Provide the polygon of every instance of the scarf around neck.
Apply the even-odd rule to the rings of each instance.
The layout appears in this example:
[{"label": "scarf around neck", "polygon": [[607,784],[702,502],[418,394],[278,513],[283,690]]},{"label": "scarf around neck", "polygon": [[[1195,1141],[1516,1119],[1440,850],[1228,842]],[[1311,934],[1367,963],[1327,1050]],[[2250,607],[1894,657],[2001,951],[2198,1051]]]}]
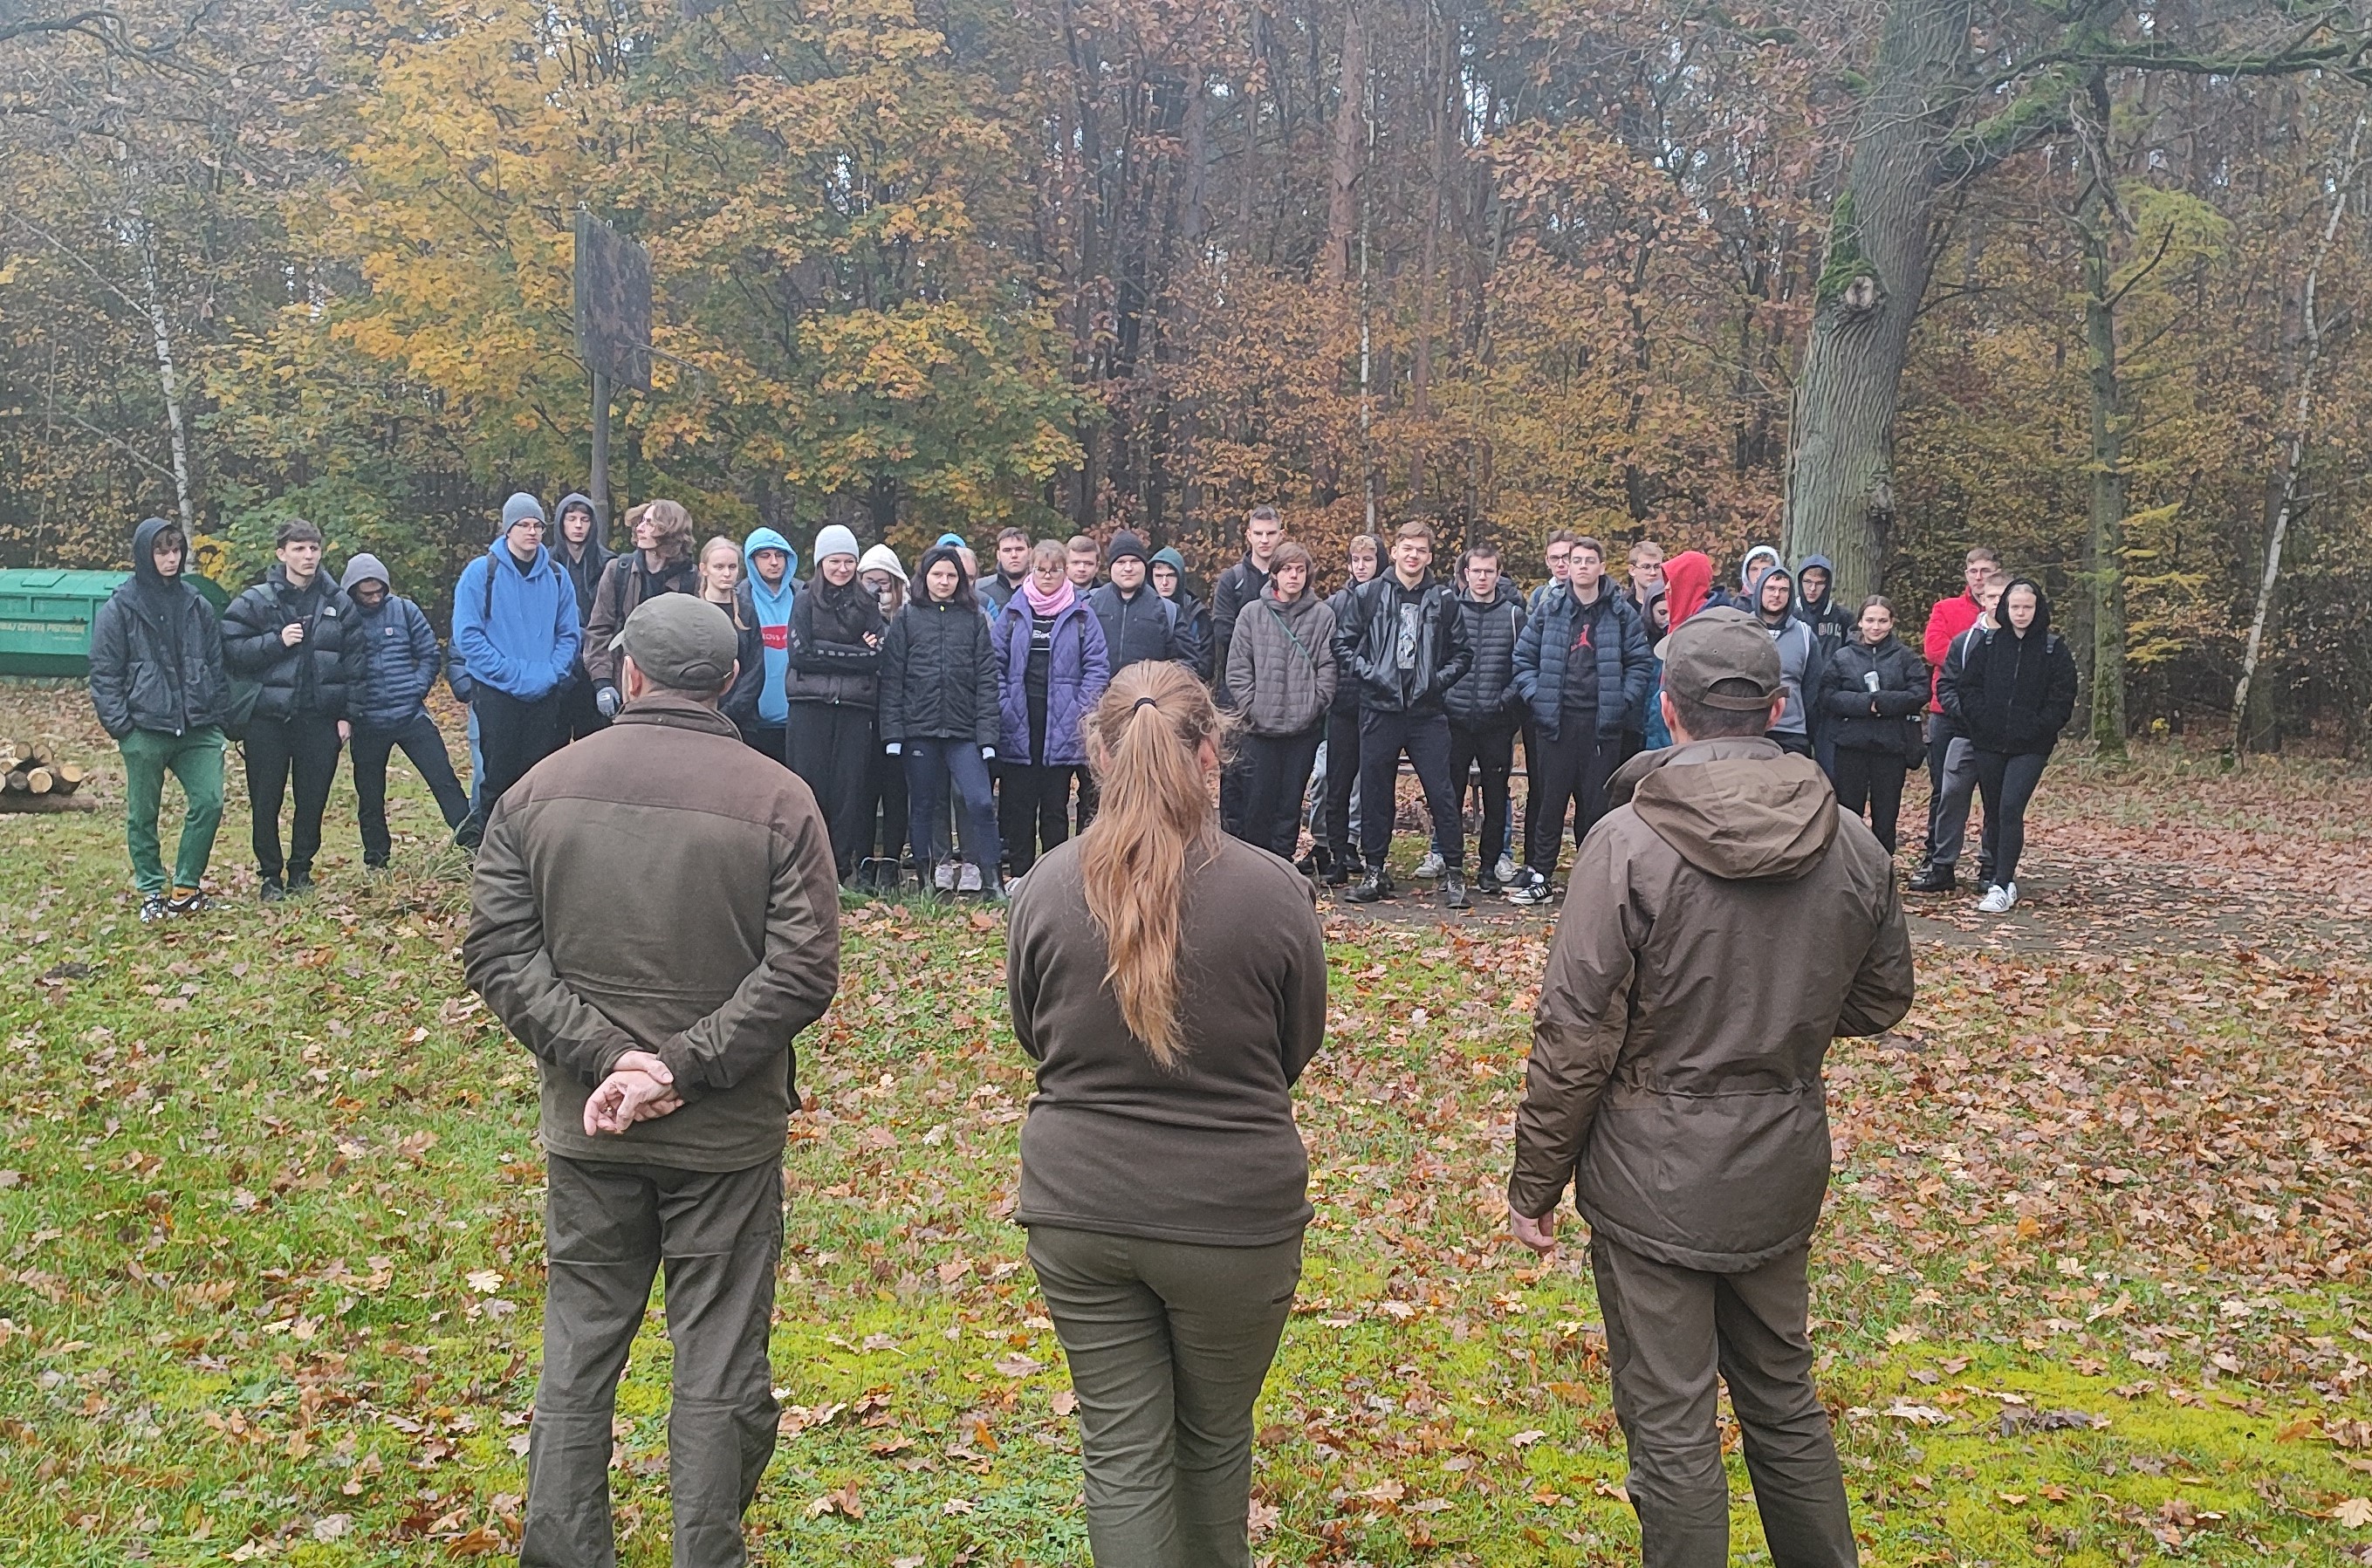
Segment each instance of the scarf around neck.
[{"label": "scarf around neck", "polygon": [[1036,587],[1035,576],[1024,576],[1020,589],[1033,613],[1042,618],[1052,618],[1069,609],[1076,598],[1074,585],[1065,577],[1053,594],[1044,594]]}]

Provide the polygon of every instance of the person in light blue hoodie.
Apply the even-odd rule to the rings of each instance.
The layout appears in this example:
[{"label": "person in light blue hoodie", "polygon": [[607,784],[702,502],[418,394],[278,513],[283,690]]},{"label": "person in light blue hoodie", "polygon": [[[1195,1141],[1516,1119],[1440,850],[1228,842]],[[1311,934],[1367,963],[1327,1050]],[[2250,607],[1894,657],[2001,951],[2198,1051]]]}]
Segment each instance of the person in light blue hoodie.
[{"label": "person in light blue hoodie", "polygon": [[786,762],[787,679],[789,655],[789,621],[801,585],[796,577],[797,555],[783,534],[771,527],[760,527],[749,535],[743,544],[744,579],[738,591],[744,615],[757,623],[764,649],[764,668],[756,695],[756,724],[744,731],[748,745],[779,762]]},{"label": "person in light blue hoodie", "polygon": [[465,566],[455,587],[452,620],[453,642],[470,681],[483,773],[476,808],[456,834],[457,842],[473,849],[503,793],[561,744],[564,701],[582,640],[575,587],[542,545],[545,521],[541,505],[533,495],[520,492],[506,501],[501,529],[486,552]]}]

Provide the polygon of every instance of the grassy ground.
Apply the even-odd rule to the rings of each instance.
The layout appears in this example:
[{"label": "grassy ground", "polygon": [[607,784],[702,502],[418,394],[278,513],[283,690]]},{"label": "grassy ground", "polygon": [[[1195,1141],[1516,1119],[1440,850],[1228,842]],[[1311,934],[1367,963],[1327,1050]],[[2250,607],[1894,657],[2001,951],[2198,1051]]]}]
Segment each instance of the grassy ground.
[{"label": "grassy ground", "polygon": [[[99,814],[0,820],[0,1555],[9,1564],[424,1562],[507,1554],[514,1539],[540,1309],[540,1181],[529,1063],[458,985],[466,885],[414,781],[399,784],[396,872],[364,877],[342,782],[317,897],[271,910],[253,904],[238,788],[217,856],[231,902],[159,931],[133,919],[111,783]],[[2372,1560],[2366,1082],[2372,974],[2357,928],[2333,916],[2283,956],[2241,939],[2168,954],[2145,940],[2088,941],[2080,900],[2058,912],[2068,947],[1924,945],[1922,1002],[1896,1036],[1841,1044],[1831,1062],[1840,1180],[1814,1255],[1817,1337],[1866,1557],[1874,1562]],[[1542,1268],[1505,1242],[1500,1189],[1544,934],[1535,923],[1336,921],[1333,1038],[1300,1096],[1320,1208],[1301,1302],[1261,1412],[1256,1549],[1278,1563],[1619,1562],[1636,1549],[1587,1273],[1571,1249]],[[841,1004],[800,1048],[813,1113],[798,1124],[774,1365],[792,1414],[752,1522],[760,1560],[896,1565],[1085,1562],[1076,1447],[1060,1355],[1006,1214],[1028,1081],[1003,1019],[995,916],[878,904],[852,913]],[[2038,885],[2080,888],[2090,865],[2162,861],[2184,888],[2227,870],[2360,860],[2365,784],[2305,767],[2223,781],[2163,757],[2119,783],[2074,770],[2042,798]],[[622,1397],[616,1476],[627,1562],[666,1562],[666,1346],[656,1308]],[[52,733],[104,767],[113,759],[69,696],[0,689],[0,733]],[[1735,1462],[1737,1552],[1763,1555],[1742,1467]],[[2300,916],[2349,912],[2320,885]]]}]

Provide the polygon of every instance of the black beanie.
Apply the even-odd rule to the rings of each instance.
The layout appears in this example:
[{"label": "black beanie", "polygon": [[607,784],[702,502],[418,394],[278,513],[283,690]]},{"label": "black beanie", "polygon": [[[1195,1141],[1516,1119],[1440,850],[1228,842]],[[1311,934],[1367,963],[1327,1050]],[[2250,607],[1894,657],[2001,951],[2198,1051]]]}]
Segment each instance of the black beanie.
[{"label": "black beanie", "polygon": [[1143,563],[1147,557],[1141,538],[1133,531],[1122,529],[1114,535],[1106,552],[1106,566],[1124,558],[1134,557]]}]

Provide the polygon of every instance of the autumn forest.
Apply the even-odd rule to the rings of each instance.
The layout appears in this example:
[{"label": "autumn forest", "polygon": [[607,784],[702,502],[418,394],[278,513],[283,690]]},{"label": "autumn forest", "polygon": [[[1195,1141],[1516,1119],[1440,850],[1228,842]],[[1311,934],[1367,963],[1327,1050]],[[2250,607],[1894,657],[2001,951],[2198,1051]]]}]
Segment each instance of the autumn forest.
[{"label": "autumn forest", "polygon": [[2372,352],[2353,329],[2372,284],[2372,22],[2311,0],[1789,0],[1737,10],[1683,0],[22,0],[0,6],[0,566],[120,564],[130,521],[152,512],[187,519],[216,575],[244,581],[286,516],[322,522],[337,553],[369,548],[431,606],[511,489],[553,495],[584,483],[593,417],[569,290],[575,215],[587,210],[649,248],[656,292],[653,387],[614,398],[613,489],[622,502],[675,494],[715,531],[844,522],[909,551],[940,531],[1142,529],[1208,568],[1224,561],[1243,507],[1271,500],[1327,560],[1365,523],[1420,513],[1529,559],[1555,528],[1738,556],[1761,540],[1835,558],[1845,597],[1885,590],[1917,615],[1980,541],[2045,580],[2086,670],[2086,725],[2104,750],[2160,730],[2250,749],[2372,748],[2372,531],[2365,522]]}]

